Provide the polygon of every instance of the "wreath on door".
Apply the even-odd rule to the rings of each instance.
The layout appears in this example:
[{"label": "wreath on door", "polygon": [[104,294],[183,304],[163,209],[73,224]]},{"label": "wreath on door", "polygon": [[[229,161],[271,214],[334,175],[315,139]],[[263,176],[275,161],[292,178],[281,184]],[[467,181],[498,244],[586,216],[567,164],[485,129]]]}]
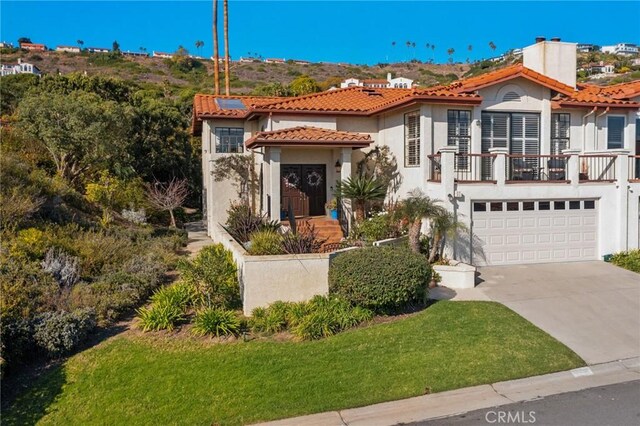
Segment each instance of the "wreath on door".
[{"label": "wreath on door", "polygon": [[316,171],[313,171],[307,175],[307,184],[311,187],[315,187],[320,186],[323,180],[322,175]]},{"label": "wreath on door", "polygon": [[284,176],[284,185],[290,188],[297,188],[300,182],[300,178],[295,172],[291,172]]}]

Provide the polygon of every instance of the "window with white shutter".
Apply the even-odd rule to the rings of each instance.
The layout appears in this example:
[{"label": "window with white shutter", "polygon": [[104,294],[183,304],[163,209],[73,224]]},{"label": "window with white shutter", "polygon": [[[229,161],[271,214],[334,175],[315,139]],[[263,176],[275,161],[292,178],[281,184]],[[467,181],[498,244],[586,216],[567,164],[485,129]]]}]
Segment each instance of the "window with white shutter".
[{"label": "window with white shutter", "polygon": [[[489,153],[489,149],[499,147],[508,147],[510,132],[510,113],[495,113],[483,112],[481,118],[481,128],[482,132],[481,145],[481,153]],[[483,179],[487,179],[493,176],[492,167],[492,162],[487,157],[481,159],[482,175]]]},{"label": "window with white shutter", "polygon": [[467,154],[469,153],[470,137],[470,128],[471,112],[466,110],[448,110],[448,137],[447,144],[451,146],[457,146],[459,155],[455,165],[456,170],[467,170],[469,164]]},{"label": "window with white shutter", "polygon": [[624,136],[625,118],[622,116],[607,116],[607,149],[620,149],[624,147]]},{"label": "window with white shutter", "polygon": [[405,126],[405,167],[415,167],[420,165],[420,116],[419,111],[416,111],[405,114],[404,118]]},{"label": "window with white shutter", "polygon": [[562,154],[562,151],[569,148],[570,144],[570,114],[566,113],[553,113],[551,116],[551,155],[558,155]]}]

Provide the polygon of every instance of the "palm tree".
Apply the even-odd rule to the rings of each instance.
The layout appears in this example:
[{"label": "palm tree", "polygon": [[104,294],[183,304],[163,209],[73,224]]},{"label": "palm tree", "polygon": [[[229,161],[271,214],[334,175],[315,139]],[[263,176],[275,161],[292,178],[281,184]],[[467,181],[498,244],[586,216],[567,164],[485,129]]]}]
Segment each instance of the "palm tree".
[{"label": "palm tree", "polygon": [[455,50],[454,48],[449,48],[447,51],[448,56],[449,54],[449,62],[453,62],[453,58],[452,55],[454,54]]},{"label": "palm tree", "polygon": [[493,51],[495,51],[497,47],[496,46],[493,41],[490,41],[489,44],[490,49]]},{"label": "palm tree", "polygon": [[336,186],[336,197],[349,199],[354,203],[356,220],[359,222],[365,218],[367,204],[372,201],[381,201],[386,197],[387,189],[383,183],[374,177],[363,175],[356,175],[343,181],[339,181]]},{"label": "palm tree", "polygon": [[473,48],[473,47],[470,43],[467,48],[469,52],[472,52]]},{"label": "palm tree", "polygon": [[441,256],[444,242],[446,238],[453,238],[458,231],[465,231],[468,229],[464,223],[457,221],[456,216],[451,212],[443,209],[438,213],[431,217],[431,233],[432,237],[431,242],[429,257],[428,259],[430,263],[434,262],[437,258]]},{"label": "palm tree", "polygon": [[218,9],[218,0],[213,0],[213,25],[212,29],[213,33],[214,67],[214,92],[216,95],[220,95],[219,74],[219,54],[218,31],[217,23]]},{"label": "palm tree", "polygon": [[224,32],[225,54],[225,92],[228,97],[230,94],[230,86],[229,59],[230,61],[229,54],[228,25],[228,0],[224,0],[223,4],[224,12]]},{"label": "palm tree", "polygon": [[420,230],[423,218],[432,218],[442,214],[446,210],[442,207],[437,205],[438,200],[434,200],[425,195],[421,190],[416,189],[410,192],[409,197],[402,202],[399,212],[402,217],[409,222],[409,230],[408,234],[409,240],[409,247],[416,253],[420,253]]},{"label": "palm tree", "polygon": [[201,40],[199,40],[195,42],[195,46],[199,53],[200,53],[200,49],[204,46],[204,42]]},{"label": "palm tree", "polygon": [[82,46],[84,45],[84,41],[80,39],[79,40],[78,38],[77,43],[81,50],[82,50]]}]

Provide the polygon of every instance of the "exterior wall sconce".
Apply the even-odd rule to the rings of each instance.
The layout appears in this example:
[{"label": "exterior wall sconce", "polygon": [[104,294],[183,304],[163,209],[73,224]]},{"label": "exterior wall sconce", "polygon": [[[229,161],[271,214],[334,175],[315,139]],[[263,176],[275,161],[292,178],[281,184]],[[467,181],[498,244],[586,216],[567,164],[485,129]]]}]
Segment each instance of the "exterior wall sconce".
[{"label": "exterior wall sconce", "polygon": [[340,162],[340,160],[337,160],[335,164],[335,169],[337,174],[340,174],[342,166]]}]

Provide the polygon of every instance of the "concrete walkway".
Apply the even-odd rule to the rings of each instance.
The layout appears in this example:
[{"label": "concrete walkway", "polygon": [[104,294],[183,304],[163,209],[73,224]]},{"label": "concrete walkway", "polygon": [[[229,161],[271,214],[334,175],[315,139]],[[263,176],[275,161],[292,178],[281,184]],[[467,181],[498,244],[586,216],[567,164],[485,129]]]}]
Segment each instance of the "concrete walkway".
[{"label": "concrete walkway", "polygon": [[640,356],[640,275],[604,262],[564,263],[490,267],[479,268],[481,282],[474,290],[479,291],[492,300],[502,303],[569,347],[589,364],[595,364]]},{"label": "concrete walkway", "polygon": [[191,257],[195,256],[202,248],[215,243],[207,234],[206,227],[203,222],[191,222],[184,225],[185,230],[187,230],[188,234],[188,240],[187,244],[184,249],[189,255]]},{"label": "concrete walkway", "polygon": [[270,426],[334,426],[355,425],[378,426],[394,425],[415,422],[461,414],[480,409],[536,399],[542,397],[618,383],[628,382],[640,379],[640,357],[597,365],[567,371],[528,378],[477,386],[362,407],[286,419],[262,424]]}]

